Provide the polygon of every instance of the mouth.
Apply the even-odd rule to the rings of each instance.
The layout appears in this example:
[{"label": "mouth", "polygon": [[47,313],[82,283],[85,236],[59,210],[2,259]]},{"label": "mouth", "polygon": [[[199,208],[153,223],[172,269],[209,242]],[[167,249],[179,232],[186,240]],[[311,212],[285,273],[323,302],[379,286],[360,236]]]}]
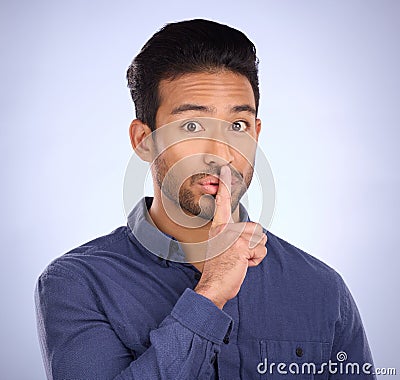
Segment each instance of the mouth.
[{"label": "mouth", "polygon": [[212,185],[219,185],[219,178],[215,176],[211,175],[201,179],[201,180],[198,181],[199,184],[203,186]]},{"label": "mouth", "polygon": [[[201,188],[204,193],[213,195],[217,194],[219,186],[219,178],[216,176],[211,175],[201,179],[197,183]],[[235,186],[237,182],[236,178],[232,177],[231,187]]]},{"label": "mouth", "polygon": [[214,195],[217,194],[219,185],[219,178],[214,176],[208,176],[198,181],[197,184],[200,186],[203,193]]}]

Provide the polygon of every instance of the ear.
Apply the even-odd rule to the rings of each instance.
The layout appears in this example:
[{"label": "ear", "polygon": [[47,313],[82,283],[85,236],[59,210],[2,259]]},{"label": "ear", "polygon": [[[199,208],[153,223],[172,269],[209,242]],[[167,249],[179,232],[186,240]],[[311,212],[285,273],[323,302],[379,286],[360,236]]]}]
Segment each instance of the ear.
[{"label": "ear", "polygon": [[255,128],[256,132],[256,139],[258,142],[258,138],[261,131],[261,119],[258,119],[257,117],[256,122]]},{"label": "ear", "polygon": [[143,160],[148,162],[152,162],[153,144],[153,140],[151,137],[151,129],[145,124],[138,119],[134,119],[130,125],[129,132],[131,144],[137,155]]}]

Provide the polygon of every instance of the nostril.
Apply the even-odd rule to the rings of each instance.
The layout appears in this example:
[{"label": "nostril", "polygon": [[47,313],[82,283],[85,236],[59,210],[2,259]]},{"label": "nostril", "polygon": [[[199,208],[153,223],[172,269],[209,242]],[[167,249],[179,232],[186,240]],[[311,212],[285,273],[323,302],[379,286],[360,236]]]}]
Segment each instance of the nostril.
[{"label": "nostril", "polygon": [[218,167],[231,164],[233,161],[233,157],[226,155],[217,155],[209,153],[205,154],[204,153],[203,159],[206,164],[211,166]]}]

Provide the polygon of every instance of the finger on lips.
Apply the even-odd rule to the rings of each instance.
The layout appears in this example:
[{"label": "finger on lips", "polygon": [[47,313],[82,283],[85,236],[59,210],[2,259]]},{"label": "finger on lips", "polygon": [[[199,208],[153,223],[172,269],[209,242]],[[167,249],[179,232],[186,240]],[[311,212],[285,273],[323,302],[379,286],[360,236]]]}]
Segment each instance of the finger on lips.
[{"label": "finger on lips", "polygon": [[219,182],[218,190],[216,196],[216,207],[212,224],[213,227],[223,224],[232,223],[231,210],[231,172],[228,166],[222,166],[220,171]]}]

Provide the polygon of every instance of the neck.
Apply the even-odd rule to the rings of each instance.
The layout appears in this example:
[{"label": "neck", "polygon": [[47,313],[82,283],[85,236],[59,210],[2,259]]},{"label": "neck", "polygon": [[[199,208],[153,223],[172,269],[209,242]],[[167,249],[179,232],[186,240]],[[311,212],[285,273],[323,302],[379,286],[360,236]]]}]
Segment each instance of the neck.
[{"label": "neck", "polygon": [[[173,202],[166,197],[162,197],[161,190],[157,187],[154,191],[154,197],[149,213],[153,223],[159,230],[173,237],[180,242],[182,248],[185,253],[187,262],[192,263],[197,269],[202,270],[203,264],[200,260],[205,257],[205,252],[209,235],[209,232],[212,222],[196,216],[184,214],[180,208]],[[239,222],[239,207],[237,207],[232,215],[233,222]]]}]

